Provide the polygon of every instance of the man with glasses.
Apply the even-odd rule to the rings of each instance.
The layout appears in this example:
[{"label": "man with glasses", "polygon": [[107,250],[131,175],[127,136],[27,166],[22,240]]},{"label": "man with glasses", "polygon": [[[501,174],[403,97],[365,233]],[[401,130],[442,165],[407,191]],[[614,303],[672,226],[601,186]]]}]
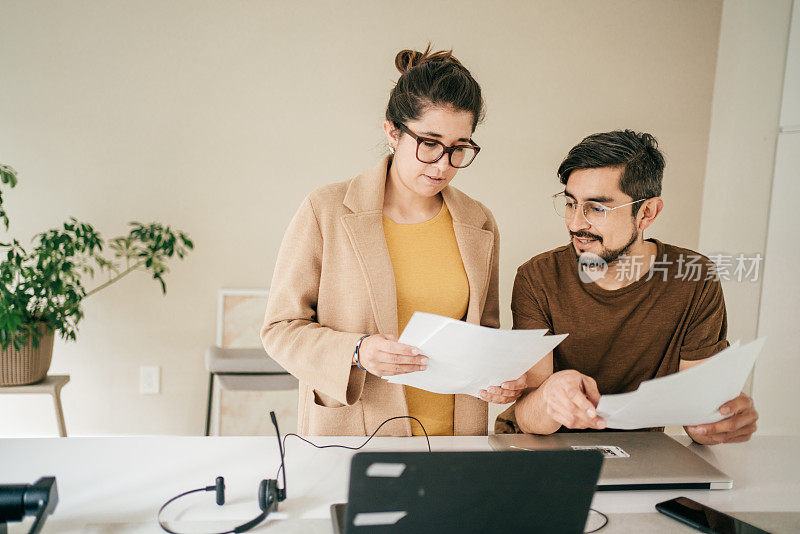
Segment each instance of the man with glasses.
[{"label": "man with glasses", "polygon": [[[552,334],[570,334],[555,350],[527,372],[528,391],[496,420],[496,433],[523,432],[547,435],[556,431],[605,429],[605,421],[594,411],[601,395],[634,391],[642,381],[684,370],[728,347],[725,304],[714,264],[696,252],[642,237],[664,207],[660,195],[665,162],[653,135],[626,130],[591,135],[572,148],[557,171],[564,190],[553,197],[556,213],[564,218],[572,243],[534,257],[518,269],[511,300],[515,329],[546,329]],[[725,419],[716,423],[684,428],[694,441],[705,444],[747,441],[755,430],[758,416],[751,399],[743,394],[719,407]]]}]

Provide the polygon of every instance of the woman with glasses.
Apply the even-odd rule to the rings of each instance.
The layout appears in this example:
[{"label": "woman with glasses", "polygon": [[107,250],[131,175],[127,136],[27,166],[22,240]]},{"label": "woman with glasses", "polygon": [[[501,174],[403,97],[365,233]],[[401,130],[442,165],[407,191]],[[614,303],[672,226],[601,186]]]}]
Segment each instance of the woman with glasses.
[{"label": "woman with glasses", "polygon": [[[277,259],[261,338],[268,354],[300,380],[299,433],[309,435],[370,435],[388,418],[410,414],[421,421],[429,435],[486,435],[489,402],[506,403],[517,399],[524,388],[524,378],[484,390],[480,399],[465,395],[442,395],[387,382],[380,377],[425,370],[428,358],[417,349],[396,341],[414,311],[428,312],[495,328],[499,326],[498,283],[499,233],[490,210],[450,185],[459,170],[470,165],[481,150],[471,137],[484,112],[480,86],[450,51],[430,52],[430,46],[423,52],[403,50],[394,59],[401,76],[391,91],[383,126],[391,152],[374,168],[350,180],[322,187],[307,196],[288,228]],[[382,426],[379,435],[407,436],[424,433],[418,423],[402,417]]]}]

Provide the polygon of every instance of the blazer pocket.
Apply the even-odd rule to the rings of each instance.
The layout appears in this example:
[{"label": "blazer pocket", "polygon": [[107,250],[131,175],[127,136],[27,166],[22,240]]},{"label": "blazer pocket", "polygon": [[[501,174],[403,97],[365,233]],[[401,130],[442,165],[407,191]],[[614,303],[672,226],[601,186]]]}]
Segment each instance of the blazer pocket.
[{"label": "blazer pocket", "polygon": [[363,406],[361,400],[356,401],[353,405],[344,405],[323,394],[312,390],[313,397],[309,412],[309,435],[321,435],[338,436],[352,435],[361,436],[366,435]]}]

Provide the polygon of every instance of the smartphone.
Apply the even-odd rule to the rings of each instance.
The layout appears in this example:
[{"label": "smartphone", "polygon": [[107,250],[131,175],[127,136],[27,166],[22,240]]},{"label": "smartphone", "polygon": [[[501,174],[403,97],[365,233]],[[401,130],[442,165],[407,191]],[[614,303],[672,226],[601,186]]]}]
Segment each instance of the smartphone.
[{"label": "smartphone", "polygon": [[656,510],[670,517],[706,533],[717,534],[769,534],[768,532],[745,522],[685,497],[680,497],[656,504]]}]

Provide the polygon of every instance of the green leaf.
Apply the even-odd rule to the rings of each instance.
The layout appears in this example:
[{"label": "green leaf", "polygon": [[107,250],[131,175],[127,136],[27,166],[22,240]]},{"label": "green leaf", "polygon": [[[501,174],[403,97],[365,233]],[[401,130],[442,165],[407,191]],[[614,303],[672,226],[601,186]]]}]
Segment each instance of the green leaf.
[{"label": "green leaf", "polygon": [[0,163],[0,179],[3,183],[8,185],[12,188],[17,185],[17,171],[11,166]]}]

